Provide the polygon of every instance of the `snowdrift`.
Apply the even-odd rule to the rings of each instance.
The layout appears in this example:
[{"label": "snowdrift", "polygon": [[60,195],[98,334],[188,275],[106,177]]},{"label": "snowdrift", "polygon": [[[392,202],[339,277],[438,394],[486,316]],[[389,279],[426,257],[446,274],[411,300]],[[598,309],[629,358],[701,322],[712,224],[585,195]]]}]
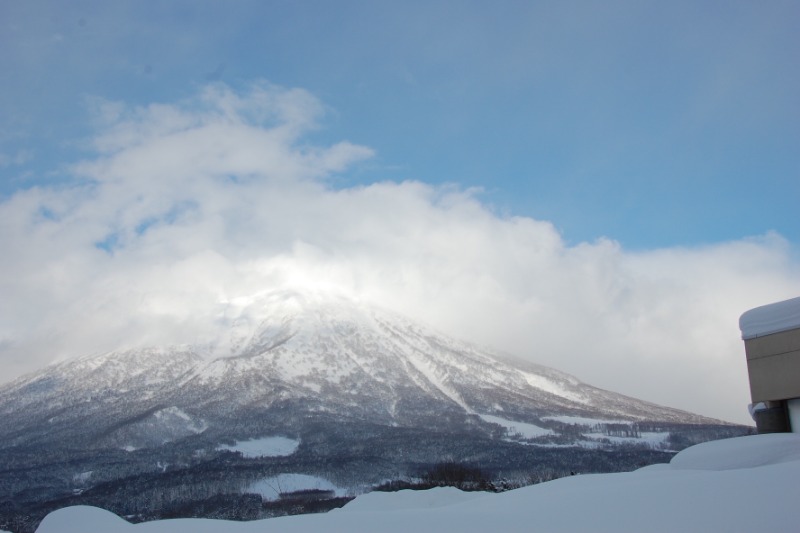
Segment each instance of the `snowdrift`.
[{"label": "snowdrift", "polygon": [[669,464],[651,466],[629,473],[575,476],[499,494],[461,492],[455,489],[444,488],[427,491],[365,494],[342,508],[323,514],[293,516],[250,522],[235,522],[195,519],[177,519],[133,525],[107,511],[90,507],[70,507],[53,512],[44,519],[36,533],[284,533],[322,531],[331,532],[372,531],[406,533],[453,531],[484,533],[488,531],[595,532],[647,531],[652,532],[764,531],[777,532],[800,532],[800,484],[800,434],[771,434],[744,437],[702,444],[680,452]]}]

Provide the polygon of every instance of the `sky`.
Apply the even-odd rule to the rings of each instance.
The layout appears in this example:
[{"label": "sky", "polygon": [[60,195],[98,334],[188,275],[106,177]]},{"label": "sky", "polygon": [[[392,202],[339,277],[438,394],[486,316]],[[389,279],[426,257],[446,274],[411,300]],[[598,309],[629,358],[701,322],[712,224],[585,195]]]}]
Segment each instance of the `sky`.
[{"label": "sky", "polygon": [[0,350],[0,380],[8,381],[57,359],[135,345],[209,341],[227,300],[287,284],[341,289],[399,311],[447,333],[569,372],[594,385],[725,420],[748,422],[749,389],[737,317],[750,308],[800,295],[800,98],[800,39],[794,26],[800,12],[796,2],[384,2],[380,1],[62,2],[8,0],[0,4]]}]

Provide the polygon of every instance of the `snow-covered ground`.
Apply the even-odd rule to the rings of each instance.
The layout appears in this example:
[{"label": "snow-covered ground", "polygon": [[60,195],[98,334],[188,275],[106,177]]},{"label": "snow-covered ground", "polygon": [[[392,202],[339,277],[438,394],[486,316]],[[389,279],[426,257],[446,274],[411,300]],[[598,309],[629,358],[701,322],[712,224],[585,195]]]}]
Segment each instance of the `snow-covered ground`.
[{"label": "snow-covered ground", "polygon": [[232,445],[221,445],[216,449],[240,452],[245,458],[267,457],[288,456],[295,452],[301,441],[278,436],[272,436],[257,439],[253,439],[245,441],[237,441]]},{"label": "snow-covered ground", "polygon": [[622,420],[600,419],[572,416],[549,416],[547,417],[543,417],[542,420],[549,420],[561,422],[567,424],[574,424],[590,426],[594,426],[600,424],[630,424],[630,421]]},{"label": "snow-covered ground", "polygon": [[653,449],[664,449],[668,448],[668,442],[669,432],[643,432],[637,437],[629,437],[607,436],[601,433],[587,433],[586,436],[591,441],[595,441],[596,445],[594,447],[591,443],[582,443],[582,446],[589,448],[606,447],[606,441],[616,445],[631,444],[646,445]]},{"label": "snow-covered ground", "polygon": [[254,483],[248,488],[247,492],[262,495],[262,500],[269,501],[274,501],[280,499],[281,494],[307,490],[316,490],[331,491],[337,496],[346,496],[346,491],[334,485],[329,481],[319,477],[300,474],[283,474],[263,479]]},{"label": "snow-covered ground", "polygon": [[519,435],[521,438],[528,439],[555,434],[552,430],[540,427],[533,424],[513,421],[491,415],[479,414],[480,418],[487,422],[500,425],[506,428],[511,435]]},{"label": "snow-covered ground", "polygon": [[292,516],[249,522],[233,522],[195,519],[181,519],[132,525],[106,511],[90,507],[72,507],[53,512],[41,523],[38,533],[282,533],[322,531],[331,532],[373,531],[403,533],[433,531],[484,532],[488,531],[597,532],[705,532],[800,531],[800,443],[800,434],[773,434],[744,437],[702,444],[682,451],[668,464],[650,466],[631,473],[574,476],[499,494],[461,492],[455,489],[443,488],[417,492],[372,493],[361,496],[341,509],[324,514]]},{"label": "snow-covered ground", "polygon": [[[636,422],[621,420],[599,419],[570,416],[550,416],[542,419],[584,426],[582,433],[587,440],[580,443],[579,445],[586,448],[601,448],[609,444],[620,445],[646,445],[653,449],[669,449],[668,442],[669,432],[634,432]],[[484,421],[500,425],[506,428],[510,437],[506,440],[518,441],[522,439],[532,439],[556,434],[552,430],[532,424],[513,421],[491,415],[478,414]],[[627,426],[633,432],[626,436],[616,435],[609,435],[606,429],[606,425]],[[568,447],[573,445],[553,444],[533,441],[524,443],[537,446],[548,447]]]}]

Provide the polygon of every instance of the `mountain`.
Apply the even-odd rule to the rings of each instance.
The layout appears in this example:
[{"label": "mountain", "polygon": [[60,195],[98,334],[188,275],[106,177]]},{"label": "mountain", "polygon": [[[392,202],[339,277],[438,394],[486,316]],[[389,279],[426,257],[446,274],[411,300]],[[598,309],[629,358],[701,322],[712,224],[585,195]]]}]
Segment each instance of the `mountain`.
[{"label": "mountain", "polygon": [[[122,350],[59,363],[0,388],[0,461],[7,465],[0,484],[0,516],[12,517],[21,510],[42,512],[62,503],[98,500],[138,519],[164,515],[162,510],[223,495],[247,496],[260,481],[286,475],[303,475],[351,495],[388,481],[413,479],[435,464],[455,462],[486,470],[494,478],[557,475],[570,471],[612,471],[664,460],[677,448],[716,436],[743,433],[743,428],[595,388],[559,371],[497,354],[447,337],[392,312],[334,293],[280,290],[230,302],[223,336],[211,347],[180,346]],[[147,499],[157,494],[168,502],[159,507]]]}]

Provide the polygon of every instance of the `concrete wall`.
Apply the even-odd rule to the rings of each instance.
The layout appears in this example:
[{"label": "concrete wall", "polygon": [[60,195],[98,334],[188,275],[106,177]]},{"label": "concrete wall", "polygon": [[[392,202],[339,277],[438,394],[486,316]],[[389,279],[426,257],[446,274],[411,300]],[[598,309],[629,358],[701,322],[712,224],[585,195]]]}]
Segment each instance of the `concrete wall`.
[{"label": "concrete wall", "polygon": [[800,397],[800,328],[790,330],[745,340],[745,346],[752,399],[753,403],[771,401],[787,400]]},{"label": "concrete wall", "polygon": [[790,428],[792,432],[796,433],[800,433],[800,398],[796,398],[788,401],[787,406]]}]

